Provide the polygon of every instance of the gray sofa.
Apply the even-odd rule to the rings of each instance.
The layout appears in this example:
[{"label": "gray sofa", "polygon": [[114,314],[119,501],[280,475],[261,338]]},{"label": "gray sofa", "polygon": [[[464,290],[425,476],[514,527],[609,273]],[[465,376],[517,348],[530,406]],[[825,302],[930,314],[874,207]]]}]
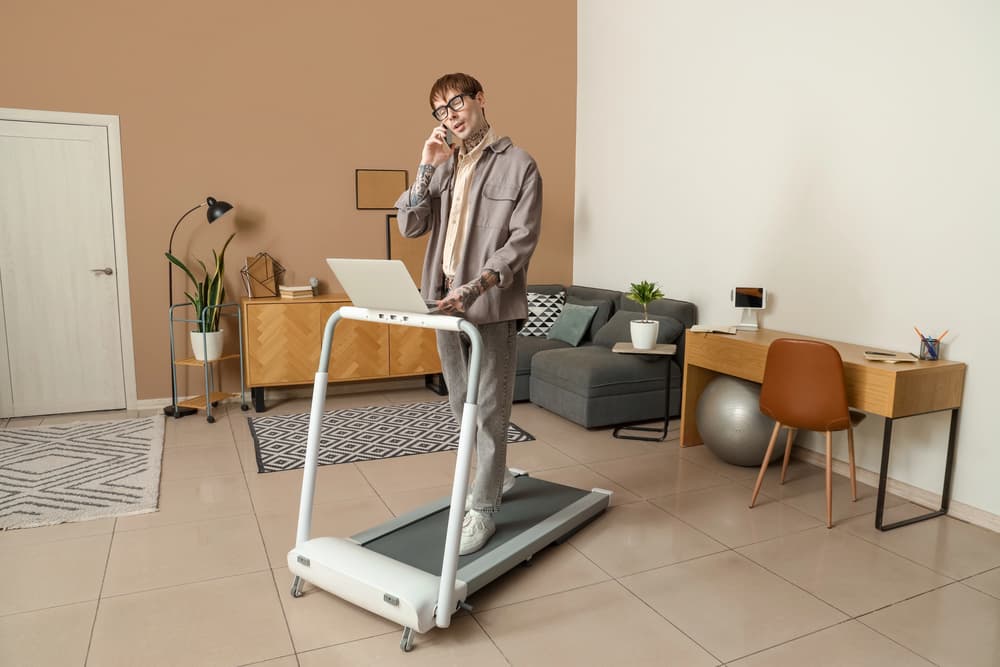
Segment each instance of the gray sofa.
[{"label": "gray sofa", "polygon": [[[662,317],[660,342],[675,342],[678,346],[677,355],[671,359],[620,354],[610,351],[615,341],[628,341],[627,320],[641,318],[641,307],[619,291],[572,285],[548,285],[530,285],[527,291],[548,294],[566,292],[566,302],[599,306],[581,345],[575,347],[565,342],[534,336],[518,336],[514,400],[531,402],[585,427],[590,428],[656,419],[664,416],[665,363],[671,363],[670,414],[679,414],[684,344],[684,330],[697,322],[697,310],[693,303],[662,298],[648,305],[650,316]],[[667,341],[664,336],[676,338]]]}]

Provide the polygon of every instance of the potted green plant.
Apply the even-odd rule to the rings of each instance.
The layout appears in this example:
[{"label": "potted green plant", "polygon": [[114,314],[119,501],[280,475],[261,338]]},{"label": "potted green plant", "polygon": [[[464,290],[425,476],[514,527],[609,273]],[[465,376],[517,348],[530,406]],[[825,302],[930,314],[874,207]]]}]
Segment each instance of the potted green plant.
[{"label": "potted green plant", "polygon": [[219,253],[213,249],[214,268],[211,273],[203,261],[197,260],[204,275],[203,280],[198,280],[189,268],[179,259],[169,252],[165,253],[168,260],[183,271],[195,286],[191,292],[185,292],[185,296],[192,305],[199,321],[196,330],[191,332],[191,342],[195,357],[200,361],[213,361],[221,356],[223,331],[219,329],[221,311],[218,307],[225,302],[224,271],[224,255],[229,244],[236,234],[232,233],[227,240]]},{"label": "potted green plant", "polygon": [[638,283],[630,283],[630,291],[626,294],[627,298],[641,304],[643,311],[643,320],[633,320],[630,324],[632,342],[635,349],[651,349],[655,347],[658,333],[658,321],[650,320],[648,314],[648,304],[656,299],[663,298],[664,294],[654,282],[642,281]]}]

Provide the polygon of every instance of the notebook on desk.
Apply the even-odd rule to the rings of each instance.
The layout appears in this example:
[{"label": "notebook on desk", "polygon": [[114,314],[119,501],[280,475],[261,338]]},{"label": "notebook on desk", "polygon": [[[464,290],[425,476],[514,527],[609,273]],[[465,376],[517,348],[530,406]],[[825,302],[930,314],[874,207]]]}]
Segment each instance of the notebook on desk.
[{"label": "notebook on desk", "polygon": [[428,314],[436,314],[436,302],[424,300],[404,264],[398,260],[339,258],[327,258],[327,262],[354,306],[368,309]]}]

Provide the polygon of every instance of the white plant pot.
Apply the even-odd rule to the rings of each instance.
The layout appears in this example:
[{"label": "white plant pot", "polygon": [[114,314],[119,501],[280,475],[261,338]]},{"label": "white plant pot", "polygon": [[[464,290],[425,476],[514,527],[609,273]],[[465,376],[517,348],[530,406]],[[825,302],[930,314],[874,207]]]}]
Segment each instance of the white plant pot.
[{"label": "white plant pot", "polygon": [[190,332],[192,348],[196,359],[199,361],[214,361],[220,358],[222,354],[223,344],[223,329],[215,332],[210,332],[206,334],[199,332]]},{"label": "white plant pot", "polygon": [[659,322],[655,320],[634,320],[630,322],[630,326],[633,348],[639,350],[653,349],[656,344]]}]

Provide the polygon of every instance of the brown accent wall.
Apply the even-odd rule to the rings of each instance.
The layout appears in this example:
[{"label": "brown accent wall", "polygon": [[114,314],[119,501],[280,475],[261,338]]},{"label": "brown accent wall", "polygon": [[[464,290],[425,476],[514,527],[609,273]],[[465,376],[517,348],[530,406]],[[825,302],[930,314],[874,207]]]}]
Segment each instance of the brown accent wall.
[{"label": "brown accent wall", "polygon": [[[166,319],[166,247],[171,228],[182,213],[209,195],[235,203],[238,213],[209,226],[200,210],[187,218],[178,232],[173,249],[182,257],[207,259],[233,229],[239,232],[227,253],[229,291],[240,295],[238,270],[246,256],[267,250],[287,268],[286,283],[303,284],[314,275],[330,288],[326,256],[382,257],[384,253],[384,212],[354,210],[354,169],[359,168],[408,169],[411,182],[423,140],[433,125],[426,96],[435,77],[450,71],[468,71],[484,83],[490,122],[535,156],[544,179],[543,237],[530,268],[532,282],[567,282],[572,278],[576,83],[576,0],[513,0],[502,5],[468,2],[456,5],[460,16],[450,15],[448,5],[382,0],[292,3],[178,0],[168,3],[93,1],[84,4],[38,0],[7,5],[0,23],[0,107],[118,115],[121,122],[128,253],[139,399],[170,396],[168,329]],[[181,385],[181,393],[201,393],[194,375]],[[185,284],[179,272],[174,274],[176,295]]]}]

